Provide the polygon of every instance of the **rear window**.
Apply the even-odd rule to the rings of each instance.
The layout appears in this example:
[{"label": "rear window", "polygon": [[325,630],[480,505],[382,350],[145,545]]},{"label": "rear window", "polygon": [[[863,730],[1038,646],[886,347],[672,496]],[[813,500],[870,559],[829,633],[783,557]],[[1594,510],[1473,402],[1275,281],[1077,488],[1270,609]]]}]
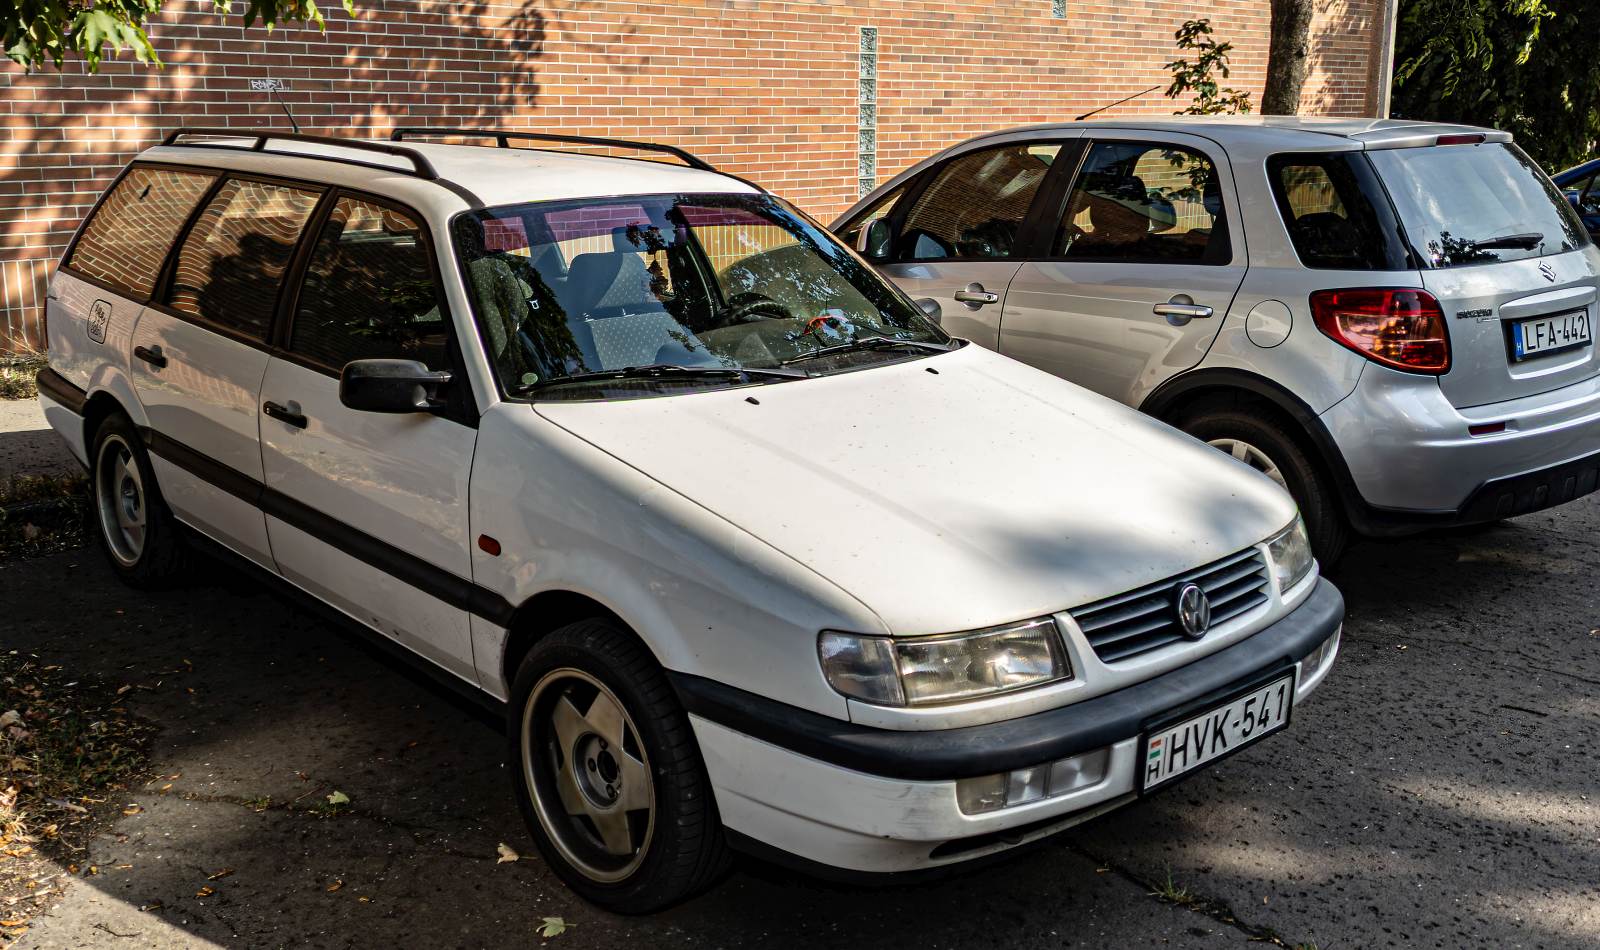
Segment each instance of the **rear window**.
[{"label": "rear window", "polygon": [[1582,224],[1545,174],[1516,146],[1505,143],[1377,150],[1367,153],[1392,198],[1412,248],[1427,267],[1438,268],[1526,259],[1574,250],[1589,243]]},{"label": "rear window", "polygon": [[1394,215],[1370,165],[1360,153],[1291,153],[1272,156],[1267,163],[1274,194],[1293,245],[1302,264],[1307,268],[1381,271],[1414,269]]},{"label": "rear window", "polygon": [[213,175],[136,165],[121,179],[89,220],[65,265],[78,273],[120,289],[132,298],[148,299],[174,238],[214,179]]}]

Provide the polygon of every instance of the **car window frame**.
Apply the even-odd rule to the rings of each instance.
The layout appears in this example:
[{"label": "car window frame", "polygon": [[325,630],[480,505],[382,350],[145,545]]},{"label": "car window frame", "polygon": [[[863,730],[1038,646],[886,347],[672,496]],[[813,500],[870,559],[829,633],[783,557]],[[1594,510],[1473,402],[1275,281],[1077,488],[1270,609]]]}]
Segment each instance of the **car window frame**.
[{"label": "car window frame", "polygon": [[[1331,149],[1313,150],[1299,149],[1271,153],[1264,158],[1262,166],[1283,240],[1294,256],[1295,262],[1304,269],[1314,271],[1376,274],[1423,270],[1389,190],[1363,150],[1357,149]],[[1297,219],[1293,214],[1279,173],[1281,165],[1306,156],[1316,158],[1348,156],[1354,173],[1363,180],[1357,183],[1371,193],[1364,195],[1380,225],[1394,242],[1387,250],[1391,255],[1387,261],[1388,267],[1351,269],[1307,263],[1293,239],[1292,226]]]},{"label": "car window frame", "polygon": [[[1041,226],[1044,233],[1038,237],[1044,242],[1037,250],[1041,256],[1037,260],[1061,264],[1097,264],[1222,267],[1239,266],[1243,242],[1234,240],[1234,228],[1237,220],[1243,238],[1243,221],[1237,217],[1238,204],[1230,199],[1226,184],[1232,180],[1232,167],[1223,149],[1221,162],[1207,144],[1221,151],[1221,146],[1209,140],[1203,142],[1181,141],[1179,136],[1166,135],[1158,130],[1149,130],[1150,138],[1088,135],[1081,140],[1081,147],[1069,181],[1061,188],[1047,224]],[[1223,226],[1220,231],[1224,244],[1218,260],[1207,259],[1212,253],[1208,245],[1206,256],[1198,259],[1159,259],[1123,257],[1073,257],[1051,253],[1055,235],[1061,226],[1073,191],[1083,173],[1083,167],[1095,146],[1102,145],[1133,145],[1181,150],[1199,155],[1211,164],[1217,179],[1223,203]],[[1183,134],[1182,139],[1192,138]]]},{"label": "car window frame", "polygon": [[[222,168],[219,175],[193,210],[170,248],[151,296],[145,306],[172,317],[200,327],[251,347],[272,353],[276,329],[282,318],[282,309],[287,291],[291,285],[294,264],[303,250],[312,222],[316,221],[334,186],[324,183]],[[198,221],[223,187],[231,180],[248,181],[318,192],[318,199],[307,218],[286,265],[264,335],[260,337],[173,307],[167,302],[182,250]]]},{"label": "car window frame", "polygon": [[[1037,138],[1023,138],[991,143],[979,143],[942,159],[917,173],[914,179],[906,183],[907,191],[885,219],[891,222],[894,236],[890,254],[874,264],[1019,263],[1045,259],[1040,256],[1039,230],[1048,206],[1052,183],[1062,175],[1065,167],[1076,169],[1086,151],[1082,136],[1045,135]],[[950,164],[979,152],[1019,146],[1029,147],[1055,144],[1060,150],[1048,169],[1019,225],[1016,246],[1018,253],[999,258],[959,256],[924,258],[902,256],[905,221],[939,175]]]},{"label": "car window frame", "polygon": [[[167,162],[136,160],[125,165],[97,198],[78,226],[63,252],[57,266],[57,271],[141,306],[149,306],[160,287],[172,252],[186,236],[189,223],[187,218],[168,246],[150,293],[143,295],[132,293],[130,289],[85,273],[74,267],[70,263],[89,224],[101,210],[112,194],[137,168],[174,171],[209,176],[213,178],[200,195],[196,207],[203,207],[214,193],[218,181],[227,171],[210,167]],[[194,217],[195,208],[190,210],[190,218]]]}]

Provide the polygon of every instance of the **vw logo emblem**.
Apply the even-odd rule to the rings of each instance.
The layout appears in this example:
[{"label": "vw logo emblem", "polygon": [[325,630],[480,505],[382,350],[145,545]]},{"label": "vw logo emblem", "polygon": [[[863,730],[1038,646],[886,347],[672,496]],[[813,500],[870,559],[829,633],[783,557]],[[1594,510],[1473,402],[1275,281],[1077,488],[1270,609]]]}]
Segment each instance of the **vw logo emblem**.
[{"label": "vw logo emblem", "polygon": [[1549,281],[1554,283],[1557,279],[1557,275],[1553,267],[1547,262],[1541,261],[1538,266],[1539,272]]},{"label": "vw logo emblem", "polygon": [[1211,608],[1208,597],[1202,588],[1193,583],[1184,583],[1177,588],[1175,595],[1175,604],[1179,623],[1185,636],[1192,640],[1199,640],[1208,632],[1211,619]]}]

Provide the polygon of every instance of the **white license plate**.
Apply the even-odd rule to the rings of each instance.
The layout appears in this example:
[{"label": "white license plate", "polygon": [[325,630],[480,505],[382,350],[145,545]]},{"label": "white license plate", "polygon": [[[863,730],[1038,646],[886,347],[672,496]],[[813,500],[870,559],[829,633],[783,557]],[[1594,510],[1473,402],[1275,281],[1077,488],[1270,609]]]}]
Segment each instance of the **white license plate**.
[{"label": "white license plate", "polygon": [[1289,723],[1294,694],[1294,674],[1290,672],[1213,709],[1147,735],[1144,743],[1142,790],[1149,790],[1218,759],[1285,727]]},{"label": "white license plate", "polygon": [[1588,313],[1585,309],[1519,321],[1512,324],[1512,338],[1514,359],[1519,360],[1546,353],[1587,345],[1592,341]]}]

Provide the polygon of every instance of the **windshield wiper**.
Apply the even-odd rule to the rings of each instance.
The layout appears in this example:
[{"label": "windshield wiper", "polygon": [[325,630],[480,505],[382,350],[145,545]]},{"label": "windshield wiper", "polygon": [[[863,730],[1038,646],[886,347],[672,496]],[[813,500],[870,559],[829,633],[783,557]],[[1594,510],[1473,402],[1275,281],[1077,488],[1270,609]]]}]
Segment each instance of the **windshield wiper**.
[{"label": "windshield wiper", "polygon": [[1544,242],[1544,234],[1537,232],[1526,232],[1468,242],[1468,247],[1472,250],[1517,249],[1533,249]]},{"label": "windshield wiper", "polygon": [[824,357],[846,352],[872,350],[891,348],[911,348],[940,353],[950,351],[951,346],[884,336],[868,336],[845,343],[827,346],[784,360],[782,365],[788,365],[798,362]]},{"label": "windshield wiper", "polygon": [[686,366],[671,364],[650,364],[615,369],[581,373],[547,379],[515,389],[514,394],[523,395],[551,387],[568,384],[625,379],[662,379],[666,378],[701,379],[723,379],[739,381],[761,378],[784,379],[811,378],[809,373],[778,368]]}]

